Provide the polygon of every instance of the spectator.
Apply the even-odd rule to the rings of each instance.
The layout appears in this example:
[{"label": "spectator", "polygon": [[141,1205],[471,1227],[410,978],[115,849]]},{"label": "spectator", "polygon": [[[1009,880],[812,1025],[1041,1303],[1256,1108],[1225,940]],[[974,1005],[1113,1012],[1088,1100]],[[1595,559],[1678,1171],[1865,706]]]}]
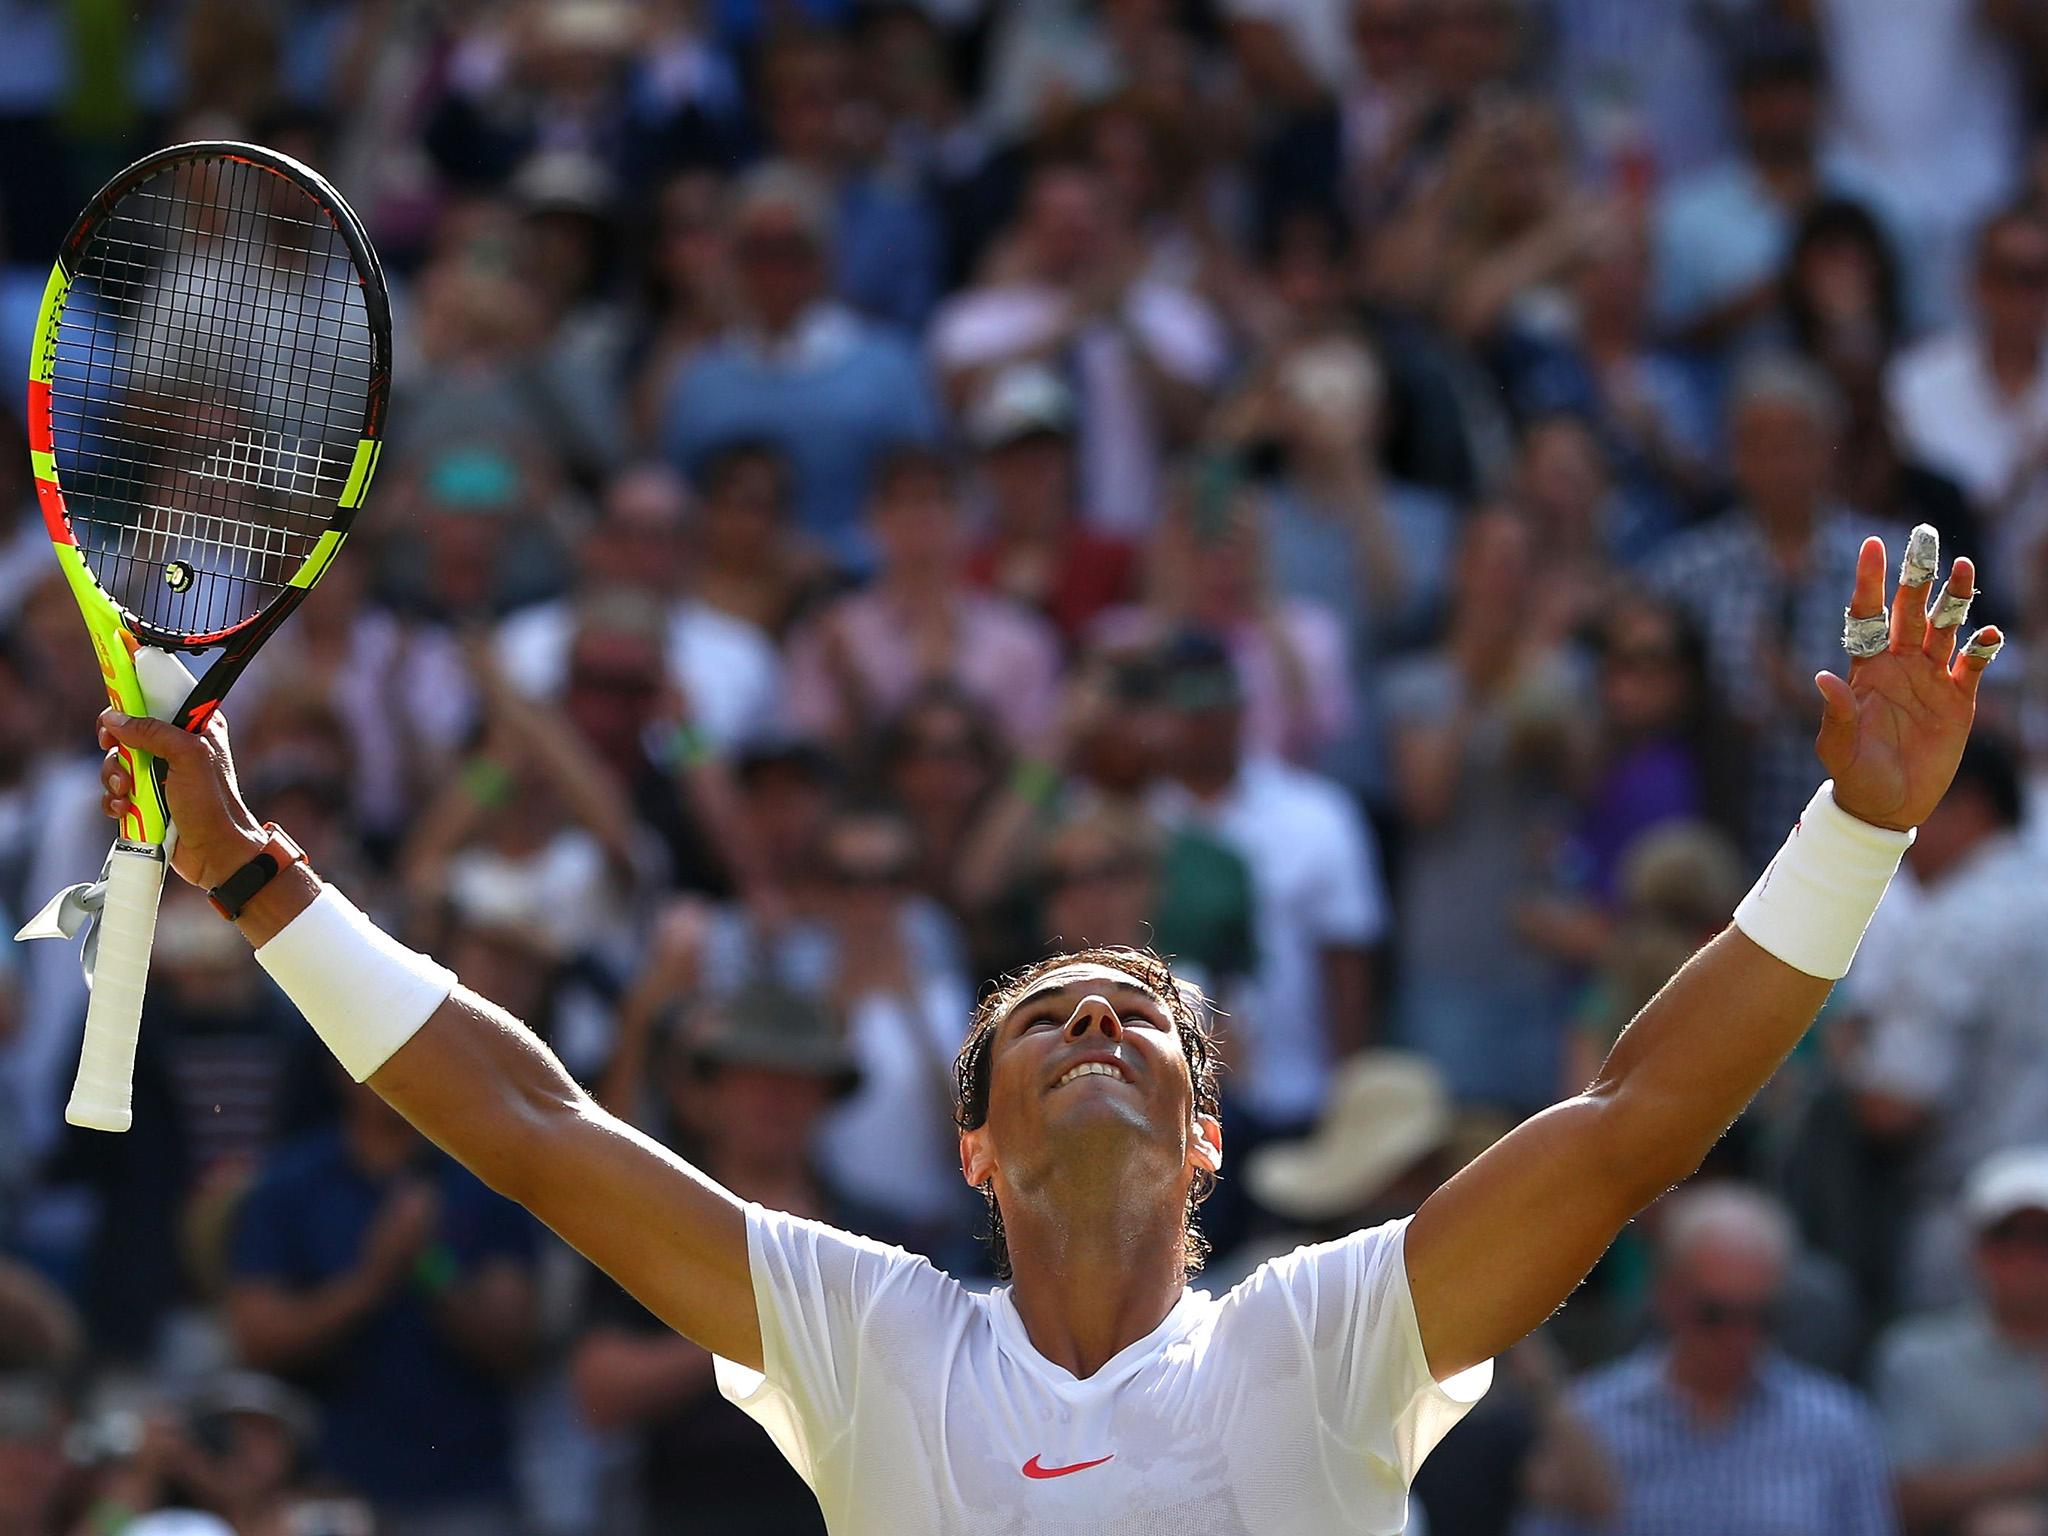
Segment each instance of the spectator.
[{"label": "spectator", "polygon": [[2038,939],[2048,912],[2040,861],[2019,839],[2020,783],[2012,751],[1987,734],[1973,744],[1948,796],[1920,832],[1908,856],[1920,898],[1909,909],[1914,943],[1930,942],[1954,962],[1932,970],[1911,964],[1904,945],[1874,945],[1853,967],[1845,998],[1866,1024],[1846,1070],[1865,1132],[1902,1159],[1905,1183],[1899,1207],[1903,1296],[1910,1306],[1944,1306],[1960,1302],[1967,1290],[1968,1223],[1956,1203],[1971,1170],[1994,1152],[2048,1140],[2048,1059],[2039,1005],[2048,983],[2048,957]]},{"label": "spectator", "polygon": [[[1747,732],[1751,759],[1744,840],[1755,858],[1764,857],[1811,793],[1812,675],[1840,658],[1841,594],[1851,584],[1862,539],[1876,528],[1837,501],[1832,464],[1843,424],[1840,398],[1818,370],[1784,357],[1750,363],[1736,384],[1730,406],[1730,463],[1741,502],[1713,522],[1677,537],[1660,552],[1650,571],[1651,581],[1705,637],[1711,681]],[[1903,550],[1901,538],[1893,533],[1887,548]]]},{"label": "spectator", "polygon": [[1095,628],[1094,640],[1116,651],[1165,646],[1189,628],[1212,633],[1228,644],[1245,689],[1247,739],[1256,752],[1311,765],[1349,733],[1354,709],[1346,634],[1336,615],[1316,601],[1276,593],[1269,574],[1262,519],[1254,488],[1228,462],[1211,462],[1195,471],[1153,537],[1146,603],[1109,611]]},{"label": "spectator", "polygon": [[831,605],[795,634],[790,647],[789,713],[798,730],[845,748],[858,745],[865,730],[907,701],[921,686],[943,678],[992,713],[1008,742],[1021,746],[1052,724],[1058,663],[1057,640],[1045,622],[1005,600],[969,588],[963,572],[966,533],[954,470],[943,457],[923,449],[898,449],[881,462],[875,480],[871,527],[882,558],[874,586]]},{"label": "spectator", "polygon": [[500,623],[496,643],[498,658],[510,681],[535,700],[558,699],[569,679],[571,650],[579,615],[611,594],[642,593],[659,607],[665,621],[666,671],[687,703],[688,716],[710,746],[727,751],[775,732],[779,724],[781,668],[773,645],[764,630],[689,595],[685,535],[691,511],[686,486],[664,466],[644,466],[622,472],[608,485],[599,517],[580,543],[576,585],[567,596],[517,610]]},{"label": "spectator", "polygon": [[1315,1116],[1327,1094],[1330,1064],[1376,1037],[1371,952],[1385,932],[1386,916],[1375,845],[1368,825],[1336,784],[1256,750],[1247,731],[1247,699],[1227,650],[1214,638],[1196,633],[1181,641],[1167,658],[1166,699],[1175,717],[1168,773],[1152,797],[1153,810],[1166,824],[1198,827],[1237,853],[1251,874],[1257,953],[1231,1049],[1237,1069],[1227,1103],[1240,1148],[1302,1128]]},{"label": "spectator", "polygon": [[635,352],[631,401],[632,437],[636,451],[652,451],[659,445],[661,409],[678,371],[725,329],[730,320],[732,253],[724,214],[727,190],[717,173],[706,168],[680,172],[662,187],[655,202],[655,225],[642,279],[645,327]]},{"label": "spectator", "polygon": [[780,452],[769,442],[737,441],[709,456],[699,476],[700,495],[688,522],[684,588],[699,605],[750,626],[781,643],[794,625],[827,596],[833,584],[828,560],[794,528],[789,469]]},{"label": "spectator", "polygon": [[800,170],[772,163],[753,172],[738,186],[728,215],[736,264],[735,317],[722,336],[684,364],[665,396],[661,442],[671,460],[693,473],[715,449],[739,439],[766,439],[781,448],[793,472],[800,526],[844,563],[860,565],[868,557],[858,517],[879,457],[905,441],[931,441],[939,431],[938,415],[920,362],[899,338],[862,320],[826,297],[826,276],[833,253],[832,217],[827,192]]},{"label": "spectator", "polygon": [[[1573,1387],[1573,1402],[1620,1485],[1619,1530],[1715,1533],[1768,1529],[1785,1532],[1892,1533],[1897,1527],[1879,1423],[1862,1398],[1846,1385],[1782,1357],[1769,1342],[1769,1319],[1795,1245],[1789,1220],[1772,1202],[1742,1187],[1709,1187],[1682,1192],[1664,1219],[1658,1283],[1659,1313],[1668,1337],[1588,1376]],[[1524,1522],[1526,1536],[1555,1536],[1600,1528],[1549,1512]]]},{"label": "spectator", "polygon": [[884,785],[911,825],[917,851],[914,884],[926,895],[945,906],[957,906],[960,852],[996,783],[1004,759],[988,713],[942,683],[920,693],[886,725],[879,755]]},{"label": "spectator", "polygon": [[1886,392],[1895,358],[1907,335],[1903,276],[1892,241],[1868,211],[1852,201],[1825,198],[1810,209],[1793,240],[1784,275],[1784,324],[1793,348],[1829,372],[1848,409],[1841,472],[1847,502],[1895,525],[1931,524],[1943,530],[1953,549],[1986,564],[1976,514],[1954,477],[1924,461],[1922,445],[1907,443]]},{"label": "spectator", "polygon": [[1971,1535],[2042,1530],[2048,1521],[2048,1383],[2039,1371],[2038,1354],[2048,1338],[2048,1150],[2036,1144],[1998,1153],[1973,1169],[1961,1201],[1969,1230],[1975,1297],[1952,1309],[1906,1318],[1884,1338],[1874,1373],[1875,1393],[1886,1420],[1904,1523],[1909,1532]]},{"label": "spectator", "polygon": [[[638,1433],[636,1480],[647,1530],[701,1532],[705,1536],[804,1536],[823,1530],[815,1498],[777,1450],[715,1387],[712,1356],[658,1321],[609,1281],[593,1273],[593,1323],[577,1345],[572,1374],[585,1413],[601,1429],[630,1428]],[[858,1077],[851,1055],[833,1023],[811,999],[770,985],[752,985],[723,1000],[697,999],[662,1050],[658,1071],[664,1139],[686,1138],[694,1163],[741,1198],[816,1220],[845,1219],[813,1170],[816,1131],[830,1104],[851,1089]]]},{"label": "spectator", "polygon": [[1433,1059],[1460,1101],[1528,1108],[1549,1103],[1556,1080],[1564,1014],[1564,978],[1547,955],[1520,934],[1517,916],[1522,900],[1548,882],[1550,842],[1565,825],[1585,710],[1584,683],[1568,658],[1530,623],[1539,589],[1527,526],[1510,512],[1483,511],[1468,524],[1458,557],[1446,637],[1435,649],[1404,661],[1386,681],[1397,809],[1408,832],[1395,920],[1397,1038]]},{"label": "spectator", "polygon": [[[1964,487],[1981,519],[2004,540],[2038,479],[2048,447],[2048,217],[2023,206],[1991,218],[1977,236],[1970,317],[1895,359],[1888,376],[1889,402],[1907,451]],[[1986,571],[1995,581],[1999,563],[1992,561]]]},{"label": "spectator", "polygon": [[1821,195],[1856,196],[1864,185],[1823,153],[1820,145],[1825,67],[1822,56],[1800,41],[1779,35],[1758,39],[1732,65],[1732,93],[1741,151],[1673,186],[1661,196],[1656,213],[1657,313],[1665,326],[1706,347],[1757,339],[1776,302],[1777,276],[1799,219]]},{"label": "spectator", "polygon": [[511,1431],[505,1386],[525,1364],[533,1340],[532,1229],[527,1217],[433,1150],[368,1088],[349,1085],[340,1127],[296,1142],[271,1159],[241,1207],[236,1224],[227,1312],[236,1348],[251,1366],[299,1379],[318,1402],[323,1420],[316,1453],[321,1469],[371,1498],[388,1536],[500,1533],[511,1525]]},{"label": "spectator", "polygon": [[1080,516],[1074,447],[1076,424],[1072,394],[1052,370],[1036,364],[1019,364],[996,373],[969,415],[968,427],[978,453],[978,482],[986,500],[987,531],[968,560],[969,579],[1045,616],[1071,651],[1102,611],[1136,596],[1137,558],[1129,543],[1090,530]]},{"label": "spectator", "polygon": [[1082,431],[1080,446],[1081,503],[1093,527],[1129,537],[1149,528],[1157,516],[1163,448],[1186,438],[1199,408],[1201,392],[1219,381],[1227,359],[1226,338],[1209,307],[1188,289],[1146,273],[1126,211],[1113,206],[1102,174],[1086,164],[1067,162],[1045,166],[1032,178],[1016,228],[992,256],[983,282],[947,302],[934,317],[929,348],[949,399],[957,404],[975,399],[1004,365],[1033,360],[1048,362],[1074,378]]}]

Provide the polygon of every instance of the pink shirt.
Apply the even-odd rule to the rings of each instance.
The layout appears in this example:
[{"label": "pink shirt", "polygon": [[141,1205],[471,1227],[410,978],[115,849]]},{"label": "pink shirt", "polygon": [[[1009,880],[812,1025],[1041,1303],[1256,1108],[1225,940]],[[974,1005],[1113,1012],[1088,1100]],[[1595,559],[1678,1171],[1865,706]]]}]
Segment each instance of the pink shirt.
[{"label": "pink shirt", "polygon": [[[1053,727],[1056,712],[1059,647],[1053,631],[1042,619],[1006,600],[977,592],[955,596],[955,641],[946,680],[987,709],[1012,746],[1025,744]],[[843,702],[822,632],[827,624],[838,624],[865,698],[885,717],[903,706],[926,680],[920,673],[913,636],[891,604],[879,593],[867,592],[844,598],[819,619],[801,627],[789,643],[788,714],[799,732],[830,737],[846,730]],[[874,726],[880,719],[853,723]]]}]

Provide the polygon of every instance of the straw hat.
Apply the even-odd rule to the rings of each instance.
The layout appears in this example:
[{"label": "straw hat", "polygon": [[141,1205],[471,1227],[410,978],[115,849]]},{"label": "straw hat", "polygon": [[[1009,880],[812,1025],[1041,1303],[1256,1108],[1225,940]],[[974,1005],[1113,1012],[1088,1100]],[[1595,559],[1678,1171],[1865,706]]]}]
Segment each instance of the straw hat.
[{"label": "straw hat", "polygon": [[1253,1196],[1267,1209],[1293,1220],[1313,1222],[1338,1217],[1366,1205],[1421,1158],[1443,1147],[1453,1131],[1450,1097],[1438,1069],[1423,1056],[1396,1050],[1369,1050],[1340,1065],[1328,1103],[1314,1129],[1305,1139],[1269,1144],[1250,1155],[1246,1177]]}]

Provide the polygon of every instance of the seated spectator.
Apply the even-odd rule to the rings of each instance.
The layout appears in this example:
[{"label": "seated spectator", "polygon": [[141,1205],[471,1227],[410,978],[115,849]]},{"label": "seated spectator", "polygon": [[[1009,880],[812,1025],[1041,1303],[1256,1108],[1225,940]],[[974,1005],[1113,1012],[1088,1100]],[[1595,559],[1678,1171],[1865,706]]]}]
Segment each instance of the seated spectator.
[{"label": "seated spectator", "polygon": [[526,1365],[534,1338],[533,1226],[529,1218],[436,1151],[366,1086],[347,1084],[341,1125],[286,1146],[262,1171],[237,1216],[226,1310],[235,1347],[249,1366],[295,1380],[316,1400],[323,1418],[315,1454],[320,1471],[373,1500],[384,1536],[455,1531],[493,1532],[513,1528],[510,1402],[506,1389]]},{"label": "seated spectator", "polygon": [[978,453],[977,481],[986,503],[986,531],[967,562],[968,579],[1045,616],[1071,650],[1102,611],[1137,595],[1136,553],[1127,542],[1092,531],[1081,521],[1074,450],[1075,414],[1072,393],[1049,368],[1027,362],[998,371],[969,412],[968,427]]},{"label": "seated spectator", "polygon": [[1126,537],[1142,534],[1155,520],[1162,480],[1161,453],[1169,443],[1185,439],[1195,425],[1203,390],[1218,382],[1226,361],[1226,337],[1208,305],[1185,287],[1158,280],[1144,270],[1127,212],[1112,204],[1102,174],[1084,163],[1059,162],[1036,172],[1015,229],[991,257],[984,281],[941,306],[930,330],[930,352],[949,399],[961,405],[982,395],[994,373],[1013,363],[1036,360],[1058,367],[1074,380],[1078,405],[1081,502],[1092,527]]},{"label": "seated spectator", "polygon": [[1387,927],[1377,850],[1368,824],[1337,784],[1258,751],[1247,727],[1247,699],[1228,652],[1218,639],[1198,634],[1185,639],[1166,660],[1165,699],[1173,716],[1172,748],[1162,762],[1169,776],[1150,796],[1153,813],[1169,826],[1197,827],[1239,854],[1251,874],[1257,959],[1242,999],[1244,1015],[1232,1024],[1235,1075],[1225,1089],[1240,1147],[1304,1126],[1319,1111],[1329,1086],[1330,1064],[1375,1038],[1371,951]]},{"label": "seated spectator", "polygon": [[1908,441],[1887,392],[1907,337],[1903,275],[1893,243],[1876,218],[1857,202],[1825,198],[1809,210],[1793,240],[1783,278],[1783,328],[1793,349],[1828,372],[1845,402],[1847,419],[1841,455],[1843,491],[1848,502],[1890,524],[1909,527],[1925,521],[1942,530],[1945,550],[1971,556],[1981,569],[1987,567],[1977,515],[1956,476],[1926,461],[1922,446]]},{"label": "seated spectator", "polygon": [[762,114],[770,151],[782,162],[805,171],[833,190],[837,296],[860,313],[915,335],[938,299],[944,259],[941,225],[918,185],[889,157],[890,142],[875,101],[861,99],[875,84],[856,75],[849,45],[831,31],[800,28],[781,28],[766,41],[758,67]]},{"label": "seated spectator", "polygon": [[1694,1189],[1674,1196],[1663,1221],[1658,1273],[1658,1312],[1667,1337],[1582,1378],[1572,1389],[1572,1402],[1619,1486],[1618,1519],[1589,1523],[1550,1509],[1532,1515],[1518,1528],[1527,1536],[1561,1536],[1605,1528],[1716,1536],[1738,1531],[1888,1536],[1897,1529],[1879,1421],[1860,1395],[1845,1384],[1783,1357],[1770,1342],[1770,1321],[1796,1242],[1788,1219],[1773,1202],[1739,1187]]},{"label": "seated spectator", "polygon": [[889,722],[883,733],[878,756],[883,785],[911,825],[916,847],[915,885],[926,895],[949,908],[958,904],[959,867],[963,845],[996,785],[1005,760],[988,713],[947,685],[937,684],[919,693]]},{"label": "seated spectator", "polygon": [[697,604],[747,625],[781,643],[794,625],[826,597],[834,582],[828,560],[794,529],[789,469],[780,451],[770,442],[737,441],[709,455],[699,475],[699,497],[688,518],[681,586]]},{"label": "seated spectator", "polygon": [[761,628],[690,595],[687,531],[692,514],[686,487],[671,470],[654,464],[622,471],[606,488],[600,515],[579,541],[572,588],[565,596],[517,609],[497,626],[497,656],[508,680],[536,701],[558,699],[569,680],[571,653],[579,617],[602,596],[636,592],[658,606],[664,619],[667,672],[687,701],[689,718],[709,746],[725,751],[776,731],[779,724],[780,664],[772,642]]},{"label": "seated spectator", "polygon": [[1960,1201],[1970,1240],[1975,1296],[1953,1309],[1906,1318],[1882,1339],[1873,1376],[1875,1395],[1886,1422],[1905,1529],[1910,1533],[2023,1536],[2048,1530],[2048,1380],[2040,1369],[2041,1351],[2048,1346],[2048,1147],[2033,1144],[1996,1154],[1973,1169]]},{"label": "seated spectator", "polygon": [[1275,598],[1318,607],[1339,620],[1358,706],[1313,763],[1359,793],[1383,799],[1386,749],[1376,701],[1387,655],[1423,634],[1440,604],[1455,537],[1455,510],[1444,497],[1384,471],[1381,462],[1387,416],[1386,381],[1377,356],[1354,328],[1339,326],[1305,339],[1282,342],[1238,399],[1225,406],[1216,436],[1257,461],[1277,454],[1280,469],[1256,491],[1257,516]]},{"label": "seated spectator", "polygon": [[0,1531],[9,1536],[42,1536],[59,1529],[57,1522],[73,1473],[73,1461],[66,1453],[67,1412],[53,1376],[31,1371],[0,1372]]},{"label": "seated spectator", "polygon": [[730,320],[729,297],[732,252],[724,212],[727,191],[721,177],[710,169],[691,169],[677,174],[661,188],[654,205],[654,230],[639,278],[643,289],[640,308],[641,334],[629,351],[631,440],[634,451],[649,454],[659,448],[662,409],[678,371],[725,329]]},{"label": "seated spectator", "polygon": [[1762,339],[1776,304],[1779,275],[1799,218],[1823,194],[1854,196],[1865,186],[1846,166],[1823,153],[1820,141],[1826,63],[1808,43],[1771,28],[1736,55],[1731,72],[1731,91],[1740,149],[1718,164],[1681,180],[1661,195],[1656,212],[1656,312],[1661,324],[1696,345],[1714,347]]},{"label": "seated spectator", "polygon": [[[1906,857],[1918,889],[1910,910],[1910,942],[1865,945],[1847,979],[1844,1000],[1865,1025],[1844,1066],[1863,1131],[1903,1163],[1903,1196],[1896,1209],[1903,1300],[1914,1307],[1953,1306],[1967,1294],[1968,1223],[1956,1204],[1971,1170],[1994,1152],[2048,1141],[2048,1034],[2044,1034],[2040,1000],[2048,993],[2048,869],[2019,836],[2020,784],[2014,753],[1989,732],[1979,732],[1968,747],[1950,791],[1923,825]],[[1945,957],[1939,968],[1916,963],[1923,944]]]},{"label": "seated spectator", "polygon": [[860,1087],[829,1112],[819,1134],[831,1145],[861,1145],[860,1158],[833,1159],[819,1171],[856,1230],[913,1248],[940,1263],[975,1267],[973,1246],[966,1239],[978,1201],[960,1179],[947,1070],[973,997],[956,930],[944,911],[913,887],[915,846],[910,826],[892,806],[856,803],[839,807],[822,827],[810,878],[787,885],[788,907],[771,921],[735,907],[720,908],[705,930],[696,975],[705,994],[719,999],[763,979],[808,996],[839,1020],[862,1077]]},{"label": "seated spectator", "polygon": [[1813,675],[1841,662],[1842,593],[1851,587],[1862,539],[1874,532],[1884,534],[1894,561],[1903,550],[1903,533],[1879,526],[1838,499],[1835,465],[1844,420],[1841,400],[1826,376],[1805,362],[1777,356],[1755,360],[1737,379],[1729,408],[1730,466],[1741,501],[1716,521],[1678,536],[1649,567],[1650,586],[1676,605],[1705,638],[1711,682],[1748,735],[1750,770],[1743,797],[1747,807],[1746,848],[1759,861],[1767,857],[1813,793]]},{"label": "seated spectator", "polygon": [[[1897,357],[1889,371],[1886,394],[1906,452],[1961,485],[1992,540],[2011,539],[2015,515],[2039,493],[2044,465],[2048,465],[2048,215],[2022,206],[1993,217],[1977,235],[1970,313],[1963,321]],[[1999,561],[1986,562],[1986,579],[1998,580]]]},{"label": "seated spectator", "polygon": [[888,455],[876,475],[870,527],[882,557],[873,587],[835,602],[798,630],[790,645],[789,714],[798,731],[843,747],[858,747],[864,734],[931,682],[945,680],[991,712],[1012,746],[1030,742],[1051,727],[1058,666],[1058,641],[1048,625],[1025,609],[967,586],[962,570],[966,532],[954,472],[948,461],[927,450],[906,447]]},{"label": "seated spectator", "polygon": [[730,213],[737,272],[735,320],[721,337],[680,368],[662,410],[664,451],[687,473],[695,473],[716,448],[740,439],[771,440],[783,451],[793,475],[799,524],[844,564],[862,565],[869,556],[858,524],[876,462],[888,450],[907,441],[931,441],[939,431],[937,408],[918,357],[897,335],[861,319],[828,298],[826,276],[833,246],[828,194],[801,171],[773,164],[757,169],[738,187]]},{"label": "seated spectator", "polygon": [[1397,1039],[1432,1058],[1460,1101],[1528,1112],[1553,1102],[1566,1005],[1566,978],[1553,960],[1520,931],[1521,904],[1554,876],[1548,850],[1567,825],[1588,706],[1584,681],[1566,654],[1531,622],[1541,582],[1526,523],[1512,512],[1482,511],[1467,526],[1459,552],[1445,637],[1434,650],[1402,661],[1386,680],[1396,803],[1408,834],[1395,919]]},{"label": "seated spectator", "polygon": [[1244,685],[1247,740],[1255,752],[1310,767],[1349,733],[1355,713],[1350,674],[1350,641],[1337,614],[1314,599],[1276,592],[1269,576],[1265,529],[1254,489],[1233,466],[1218,461],[1194,471],[1152,537],[1145,603],[1109,610],[1095,626],[1092,639],[1108,650],[1163,648],[1191,628],[1215,635],[1227,645]]},{"label": "seated spectator", "polygon": [[[726,999],[695,998],[660,1049],[656,1073],[662,1110],[654,1128],[663,1140],[686,1147],[694,1164],[740,1198],[811,1219],[847,1222],[813,1167],[821,1119],[858,1081],[852,1057],[834,1022],[808,997],[768,984],[750,984]],[[592,1272],[591,1323],[576,1344],[572,1370],[577,1398],[595,1427],[636,1432],[635,1484],[645,1529],[717,1536],[795,1536],[824,1531],[815,1497],[774,1446],[714,1385],[712,1356],[655,1319],[610,1281]]]}]

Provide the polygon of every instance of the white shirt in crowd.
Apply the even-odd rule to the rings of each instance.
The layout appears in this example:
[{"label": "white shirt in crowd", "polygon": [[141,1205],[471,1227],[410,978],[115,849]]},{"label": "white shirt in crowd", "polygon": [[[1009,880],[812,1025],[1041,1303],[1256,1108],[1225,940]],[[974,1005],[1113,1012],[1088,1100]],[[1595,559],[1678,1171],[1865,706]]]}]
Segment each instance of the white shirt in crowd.
[{"label": "white shirt in crowd", "polygon": [[[775,734],[780,722],[781,671],[779,658],[771,639],[754,625],[687,598],[670,604],[667,645],[668,667],[688,699],[693,721],[720,748],[739,746]],[[497,634],[498,659],[514,685],[535,698],[555,697],[565,687],[577,619],[573,603],[551,600],[515,611],[500,624]]]},{"label": "white shirt in crowd", "polygon": [[2012,488],[2015,474],[2026,457],[2048,442],[2048,354],[2029,389],[2016,400],[2007,400],[1994,384],[1976,327],[1963,326],[1935,337],[1901,355],[1892,363],[1887,385],[1893,416],[1909,455],[1955,480],[1981,508],[1998,508]]},{"label": "white shirt in crowd", "polygon": [[1896,880],[1843,985],[1843,1001],[1867,1022],[1847,1073],[1853,1086],[1910,1104],[1929,1118],[1907,1170],[1911,1200],[1904,1281],[1909,1304],[1920,1308],[1955,1304],[1969,1295],[1968,1232],[1956,1200],[1968,1174],[1985,1156],[2017,1146],[2048,1142],[2048,959],[2048,861],[2014,834],[1990,838],[1931,886]]},{"label": "white shirt in crowd", "polygon": [[1322,952],[1329,947],[1370,946],[1384,935],[1389,920],[1377,849],[1369,824],[1336,782],[1268,756],[1247,759],[1232,787],[1219,799],[1204,805],[1177,785],[1163,785],[1154,797],[1154,811],[1169,824],[1191,822],[1218,838],[1244,859],[1252,881],[1258,954],[1256,973],[1239,997],[1244,1015],[1234,1049],[1233,1089],[1252,1112],[1274,1122],[1304,1121],[1321,1110],[1331,1065],[1326,999],[1323,995]]},{"label": "white shirt in crowd", "polygon": [[975,1295],[919,1257],[813,1222],[748,1206],[749,1257],[763,1344],[763,1372],[717,1362],[720,1389],[761,1424],[816,1493],[832,1536],[1307,1536],[1390,1536],[1404,1529],[1408,1486],[1420,1463],[1490,1385],[1490,1361],[1439,1385],[1430,1377],[1402,1259],[1405,1221],[1273,1259],[1224,1296],[1188,1289],[1162,1323],[1083,1381],[1041,1356],[1031,1342],[1006,1287]]},{"label": "white shirt in crowd", "polygon": [[1822,0],[1817,9],[1829,74],[1831,116],[1829,146],[1868,178],[1885,187],[1896,209],[1909,220],[1907,250],[1925,312],[1940,316],[1955,312],[1971,234],[1978,223],[2014,194],[2021,162],[2023,113],[2013,48],[1986,25],[1983,0],[1861,0]]}]

